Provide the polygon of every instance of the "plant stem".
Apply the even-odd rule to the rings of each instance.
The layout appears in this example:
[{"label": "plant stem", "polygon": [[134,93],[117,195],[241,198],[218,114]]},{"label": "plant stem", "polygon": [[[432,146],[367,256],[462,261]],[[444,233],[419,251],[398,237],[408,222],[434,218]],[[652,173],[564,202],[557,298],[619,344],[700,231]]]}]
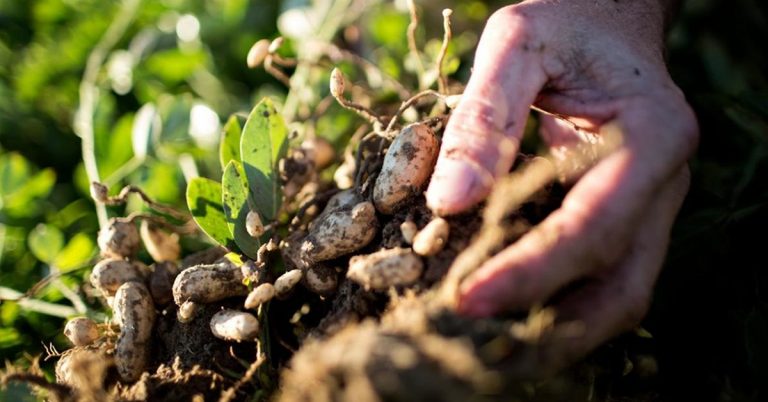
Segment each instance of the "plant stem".
[{"label": "plant stem", "polygon": [[[73,125],[74,131],[81,137],[82,147],[82,156],[86,172],[90,182],[101,182],[95,152],[95,136],[93,124],[94,115],[99,89],[96,83],[99,72],[108,54],[124,34],[132,22],[142,0],[124,0],[109,27],[89,55],[79,90],[80,102]],[[106,206],[96,202],[96,210],[100,227],[104,227],[107,223],[108,217]]]}]

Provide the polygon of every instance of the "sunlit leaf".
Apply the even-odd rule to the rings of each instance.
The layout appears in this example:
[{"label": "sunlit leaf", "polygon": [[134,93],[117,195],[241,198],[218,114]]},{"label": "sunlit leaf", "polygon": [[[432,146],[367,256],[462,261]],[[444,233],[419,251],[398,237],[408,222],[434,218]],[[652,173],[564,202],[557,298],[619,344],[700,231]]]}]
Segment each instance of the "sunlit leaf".
[{"label": "sunlit leaf", "polygon": [[188,78],[197,70],[203,66],[206,60],[206,55],[203,51],[183,52],[177,49],[159,51],[155,53],[146,60],[145,65],[147,71],[163,80],[168,84],[172,85],[182,81]]},{"label": "sunlit leaf", "polygon": [[74,235],[59,253],[54,260],[54,264],[59,270],[64,272],[81,267],[97,254],[97,248],[92,236],[85,233],[79,233]]},{"label": "sunlit leaf", "polygon": [[53,226],[44,224],[38,224],[30,233],[28,237],[28,245],[30,250],[38,260],[50,264],[58,254],[64,245],[64,235],[59,229]]},{"label": "sunlit leaf", "polygon": [[255,260],[260,244],[259,240],[254,238],[249,235],[246,229],[246,217],[251,208],[248,199],[248,183],[242,166],[239,162],[232,160],[226,167],[222,179],[222,200],[228,228],[234,237],[235,242],[242,252],[251,258]]},{"label": "sunlit leaf", "polygon": [[227,223],[222,203],[222,195],[221,184],[207,178],[197,177],[190,181],[187,187],[186,196],[188,207],[195,221],[202,230],[212,239],[216,242],[230,249],[235,248],[234,237],[230,232]]},{"label": "sunlit leaf", "polygon": [[219,149],[220,159],[220,163],[223,170],[231,160],[240,161],[240,142],[242,129],[236,115],[231,115],[224,127]]},{"label": "sunlit leaf", "polygon": [[35,203],[34,200],[45,198],[49,194],[56,182],[56,175],[53,169],[49,168],[39,172],[31,178],[27,177],[24,183],[6,198],[3,206],[10,215],[17,216],[32,216],[36,214],[41,206],[39,203]]},{"label": "sunlit leaf", "polygon": [[275,219],[281,203],[282,197],[278,174],[278,162],[285,154],[287,150],[287,128],[282,118],[277,112],[273,103],[268,97],[257,104],[250,114],[243,130],[240,147],[242,161],[255,209],[268,221]]}]

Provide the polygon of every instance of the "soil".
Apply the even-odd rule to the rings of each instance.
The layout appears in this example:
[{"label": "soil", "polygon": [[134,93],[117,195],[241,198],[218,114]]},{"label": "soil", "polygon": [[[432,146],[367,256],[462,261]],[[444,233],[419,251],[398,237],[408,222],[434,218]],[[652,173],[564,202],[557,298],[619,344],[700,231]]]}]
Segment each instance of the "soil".
[{"label": "soil", "polygon": [[[223,308],[242,309],[244,297],[236,297],[200,306],[193,320],[182,324],[177,318],[177,307],[174,303],[159,307],[152,338],[150,367],[135,384],[121,384],[111,361],[115,333],[89,348],[76,348],[66,352],[90,363],[69,366],[68,392],[55,394],[62,400],[110,399],[127,401],[234,400],[329,401],[394,401],[417,400],[467,401],[608,400],[654,400],[643,384],[653,383],[654,359],[626,345],[637,341],[637,336],[606,346],[582,364],[555,375],[548,368],[563,365],[547,347],[552,341],[574,335],[574,325],[557,322],[552,310],[545,308],[527,313],[489,319],[469,319],[456,315],[441,295],[446,276],[458,262],[479,265],[484,259],[516,240],[558,207],[566,191],[558,185],[549,185],[528,197],[518,208],[504,211],[489,223],[498,234],[482,239],[489,228],[488,214],[483,205],[461,215],[449,217],[450,234],[442,250],[432,256],[422,258],[425,268],[418,282],[380,292],[365,289],[344,276],[351,255],[323,262],[324,275],[337,275],[340,284],[333,295],[317,295],[298,285],[291,293],[268,303],[258,314],[263,329],[259,342],[226,342],[211,335],[210,318]],[[409,219],[421,230],[433,217],[419,191],[389,215],[377,215],[379,223],[374,241],[353,254],[368,254],[384,248],[409,247],[400,230],[400,224]],[[368,194],[382,155],[373,153],[362,165],[362,194]],[[224,250],[216,248],[185,258],[180,268],[211,262],[223,257]],[[267,268],[258,281],[274,279],[282,268],[273,255],[266,257]],[[432,121],[439,134],[443,118]],[[521,154],[518,164],[532,159]],[[381,152],[380,140],[375,138],[377,152]],[[305,231],[301,223],[292,230]]]}]

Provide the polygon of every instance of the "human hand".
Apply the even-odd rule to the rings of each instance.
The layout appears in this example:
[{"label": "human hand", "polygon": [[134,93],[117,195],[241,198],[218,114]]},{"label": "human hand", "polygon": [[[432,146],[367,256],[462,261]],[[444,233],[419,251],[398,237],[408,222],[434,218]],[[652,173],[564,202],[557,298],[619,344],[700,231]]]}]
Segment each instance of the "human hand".
[{"label": "human hand", "polygon": [[[521,239],[483,264],[460,285],[458,311],[469,316],[487,316],[509,310],[524,310],[544,302],[571,283],[584,280],[586,284],[566,294],[556,306],[560,320],[582,320],[587,331],[581,336],[558,344],[550,354],[565,363],[582,356],[606,340],[638,324],[647,311],[653,287],[667,250],[670,229],[688,188],[687,160],[697,146],[698,130],[695,116],[668,74],[662,56],[665,0],[617,2],[531,0],[501,9],[489,19],[477,49],[473,75],[446,128],[441,151],[426,197],[429,208],[442,216],[462,212],[486,197],[495,178],[505,174],[513,163],[531,103],[598,134],[610,123],[622,132],[622,143],[579,178],[564,200],[561,207]],[[572,126],[545,115],[541,120],[541,134],[555,155],[582,140]]]}]

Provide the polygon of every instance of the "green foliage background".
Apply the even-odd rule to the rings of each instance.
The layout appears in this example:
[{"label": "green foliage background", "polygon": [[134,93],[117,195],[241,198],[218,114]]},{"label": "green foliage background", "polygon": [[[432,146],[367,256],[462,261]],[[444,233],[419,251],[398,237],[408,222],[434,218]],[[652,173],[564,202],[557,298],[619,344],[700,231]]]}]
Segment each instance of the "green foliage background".
[{"label": "green foliage background", "polygon": [[[654,336],[648,347],[658,360],[659,375],[652,385],[660,400],[758,401],[768,398],[768,268],[764,254],[768,219],[768,65],[768,6],[758,0],[688,0],[669,36],[669,64],[675,80],[683,88],[699,117],[702,135],[700,149],[692,164],[692,189],[674,231],[672,246],[645,328]],[[0,3],[0,359],[24,366],[49,343],[66,348],[60,332],[62,317],[79,312],[99,317],[99,304],[81,290],[96,251],[94,238],[98,225],[88,191],[80,151],[80,140],[72,128],[79,97],[78,89],[88,56],[118,12],[122,2],[93,0],[6,0]],[[183,207],[185,182],[179,159],[182,154],[194,157],[203,176],[221,177],[216,150],[188,135],[190,108],[201,103],[214,111],[222,124],[231,113],[249,110],[265,94],[281,99],[286,89],[261,69],[247,70],[244,57],[253,41],[278,35],[275,22],[283,4],[268,0],[143,1],[134,22],[106,59],[116,67],[101,70],[96,83],[100,90],[94,118],[97,157],[102,176],[115,188],[126,183],[137,184],[158,200]],[[376,5],[361,25],[369,48],[363,53],[393,77],[407,80],[401,61],[407,52],[405,35],[408,17],[388,3]],[[456,32],[479,33],[484,19],[500,2],[466,1],[429,3],[432,10],[453,6]],[[131,140],[138,110],[151,103],[161,123],[145,158],[138,158]],[[317,123],[318,131],[339,144],[355,123],[349,115],[334,108]],[[188,41],[180,40],[175,28],[180,17],[192,14],[200,24],[199,36]],[[25,301],[12,301],[44,277],[54,272],[63,273]],[[466,81],[471,53],[457,51],[463,61],[456,78]],[[431,38],[439,35],[439,19],[426,18]],[[129,59],[130,86],[125,87],[125,71],[117,68]],[[472,48],[472,39],[457,38],[455,48]],[[429,42],[426,50],[436,52],[436,42]],[[0,400],[12,395],[0,390]],[[187,250],[201,246],[186,243]]]}]

